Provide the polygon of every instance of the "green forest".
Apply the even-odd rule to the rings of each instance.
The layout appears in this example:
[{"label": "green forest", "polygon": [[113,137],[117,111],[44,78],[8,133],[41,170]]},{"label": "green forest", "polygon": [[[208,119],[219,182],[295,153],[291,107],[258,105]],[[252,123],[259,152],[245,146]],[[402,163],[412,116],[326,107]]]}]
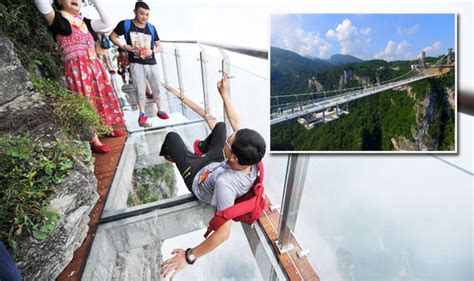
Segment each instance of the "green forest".
[{"label": "green forest", "polygon": [[[455,126],[454,110],[448,105],[447,89],[454,89],[454,76],[452,72],[447,76],[422,80],[410,84],[402,90],[388,90],[375,95],[354,101],[349,104],[349,113],[332,122],[318,124],[309,131],[295,120],[272,126],[271,131],[271,149],[279,151],[389,151],[396,150],[391,139],[402,137],[413,144],[421,123],[429,106],[432,111],[431,115],[426,117],[429,123],[427,136],[422,138],[438,150],[452,150],[454,146]],[[388,62],[381,60],[372,60],[310,71],[306,70],[308,77],[314,77],[327,90],[361,87],[360,78],[368,80],[370,84],[395,79],[403,74],[405,78],[411,76],[410,67],[418,61],[398,61]],[[303,92],[310,92],[315,91],[314,87],[308,87],[307,79],[299,86],[287,91],[288,94],[301,93],[301,88],[306,87]],[[340,78],[344,71],[351,71],[352,78],[343,85],[340,84]],[[272,96],[274,88],[281,88],[278,84],[284,81],[281,77],[272,77]],[[441,57],[429,57],[425,61],[432,64]],[[294,102],[293,98],[280,99],[279,102]],[[297,72],[297,67],[291,68]],[[299,101],[304,100],[300,95]],[[272,74],[274,73],[272,62]],[[353,79],[356,75],[359,79]],[[306,99],[311,97],[307,94]]]},{"label": "green forest", "polygon": [[134,180],[133,178],[134,186],[133,191],[129,195],[127,204],[129,207],[148,203],[176,196],[177,194],[177,185],[173,165],[170,163],[161,163],[163,164],[152,165],[141,168],[137,168],[134,172]]}]

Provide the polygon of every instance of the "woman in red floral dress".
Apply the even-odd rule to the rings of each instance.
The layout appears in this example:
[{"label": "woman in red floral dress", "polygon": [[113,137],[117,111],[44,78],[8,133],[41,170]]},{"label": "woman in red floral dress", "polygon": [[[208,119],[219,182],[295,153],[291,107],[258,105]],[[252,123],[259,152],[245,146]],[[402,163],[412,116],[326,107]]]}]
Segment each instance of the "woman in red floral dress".
[{"label": "woman in red floral dress", "polygon": [[[94,43],[97,36],[96,32],[100,32],[110,27],[110,23],[103,12],[103,9],[99,0],[93,0],[101,19],[95,20],[84,19],[80,16],[81,4],[81,0],[55,0],[55,5],[60,9],[56,12],[51,6],[48,0],[35,0],[35,4],[39,10],[44,16],[51,30],[56,41],[64,55],[64,63],[66,79],[69,89],[73,92],[79,92],[88,97],[95,109],[97,113],[102,119],[104,124],[108,125],[124,123],[123,116],[116,96],[109,80],[105,69],[95,52]],[[94,136],[91,141],[91,147],[95,152],[102,153],[107,153],[110,149],[101,143],[98,136]],[[113,130],[112,136],[123,136],[125,133],[119,130]]]}]

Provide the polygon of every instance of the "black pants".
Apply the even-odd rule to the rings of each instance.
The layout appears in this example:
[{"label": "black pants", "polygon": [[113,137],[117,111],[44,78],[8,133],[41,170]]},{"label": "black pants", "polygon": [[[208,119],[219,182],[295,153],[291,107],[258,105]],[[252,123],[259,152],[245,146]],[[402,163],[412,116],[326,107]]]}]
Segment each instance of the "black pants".
[{"label": "black pants", "polygon": [[182,139],[177,133],[171,132],[166,135],[165,140],[160,151],[160,155],[170,157],[174,160],[181,174],[188,189],[192,192],[192,186],[193,180],[196,175],[203,167],[212,162],[220,162],[224,161],[223,150],[226,140],[226,127],[224,122],[218,122],[209,136],[198,144],[201,151],[206,155],[202,157],[197,156],[187,148]]}]

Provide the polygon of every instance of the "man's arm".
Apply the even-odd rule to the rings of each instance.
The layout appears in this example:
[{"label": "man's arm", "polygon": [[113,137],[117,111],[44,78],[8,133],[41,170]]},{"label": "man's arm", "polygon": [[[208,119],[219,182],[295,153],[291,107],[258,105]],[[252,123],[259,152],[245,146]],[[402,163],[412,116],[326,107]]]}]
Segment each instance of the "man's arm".
[{"label": "man's arm", "polygon": [[230,123],[232,128],[234,132],[238,131],[240,128],[240,120],[232,104],[227,92],[227,83],[228,75],[224,72],[224,77],[217,83],[217,87],[223,101],[225,110]]},{"label": "man's arm", "polygon": [[121,43],[119,39],[117,34],[116,34],[114,30],[110,35],[109,37],[112,42],[117,46],[122,49],[129,52],[133,52],[137,49],[131,46],[126,43],[125,44]]},{"label": "man's arm", "polygon": [[217,123],[217,121],[215,117],[209,114],[206,114],[206,111],[196,103],[184,96],[181,96],[181,93],[167,84],[161,83],[164,88],[171,93],[180,99],[182,103],[186,105],[194,111],[203,118],[205,119],[208,125],[211,130],[214,128]]},{"label": "man's arm", "polygon": [[[220,227],[212,234],[206,239],[192,250],[192,252],[196,259],[201,257],[210,252],[220,245],[229,238],[230,234],[232,220],[229,220]],[[165,261],[161,265],[161,275],[165,277],[172,272],[173,273],[170,279],[171,281],[175,277],[176,273],[182,270],[188,265],[186,261],[184,249],[174,249],[172,253],[176,255],[174,257]]]},{"label": "man's arm", "polygon": [[155,46],[154,50],[155,54],[161,53],[160,52],[160,41],[158,40],[156,41],[155,42]]},{"label": "man's arm", "polygon": [[161,41],[157,40],[155,41],[154,42],[155,48],[153,50],[147,47],[144,52],[143,54],[143,58],[151,57],[154,54],[152,53],[158,54],[160,51],[160,42]]}]

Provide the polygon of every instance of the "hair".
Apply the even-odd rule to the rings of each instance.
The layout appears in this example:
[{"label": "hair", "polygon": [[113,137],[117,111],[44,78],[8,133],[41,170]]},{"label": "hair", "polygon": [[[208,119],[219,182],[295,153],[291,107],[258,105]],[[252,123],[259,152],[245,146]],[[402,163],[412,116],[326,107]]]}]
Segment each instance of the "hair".
[{"label": "hair", "polygon": [[265,141],[261,135],[257,132],[253,130],[249,129],[241,129],[236,132],[234,141],[231,148],[233,153],[237,156],[239,165],[251,165],[256,164],[261,161],[265,153],[266,147]]},{"label": "hair", "polygon": [[54,2],[53,3],[56,9],[59,10],[61,9],[61,5],[58,0],[54,0]]},{"label": "hair", "polygon": [[135,10],[139,9],[137,8],[142,8],[146,10],[150,10],[149,6],[144,2],[142,1],[137,1],[135,4]]}]

